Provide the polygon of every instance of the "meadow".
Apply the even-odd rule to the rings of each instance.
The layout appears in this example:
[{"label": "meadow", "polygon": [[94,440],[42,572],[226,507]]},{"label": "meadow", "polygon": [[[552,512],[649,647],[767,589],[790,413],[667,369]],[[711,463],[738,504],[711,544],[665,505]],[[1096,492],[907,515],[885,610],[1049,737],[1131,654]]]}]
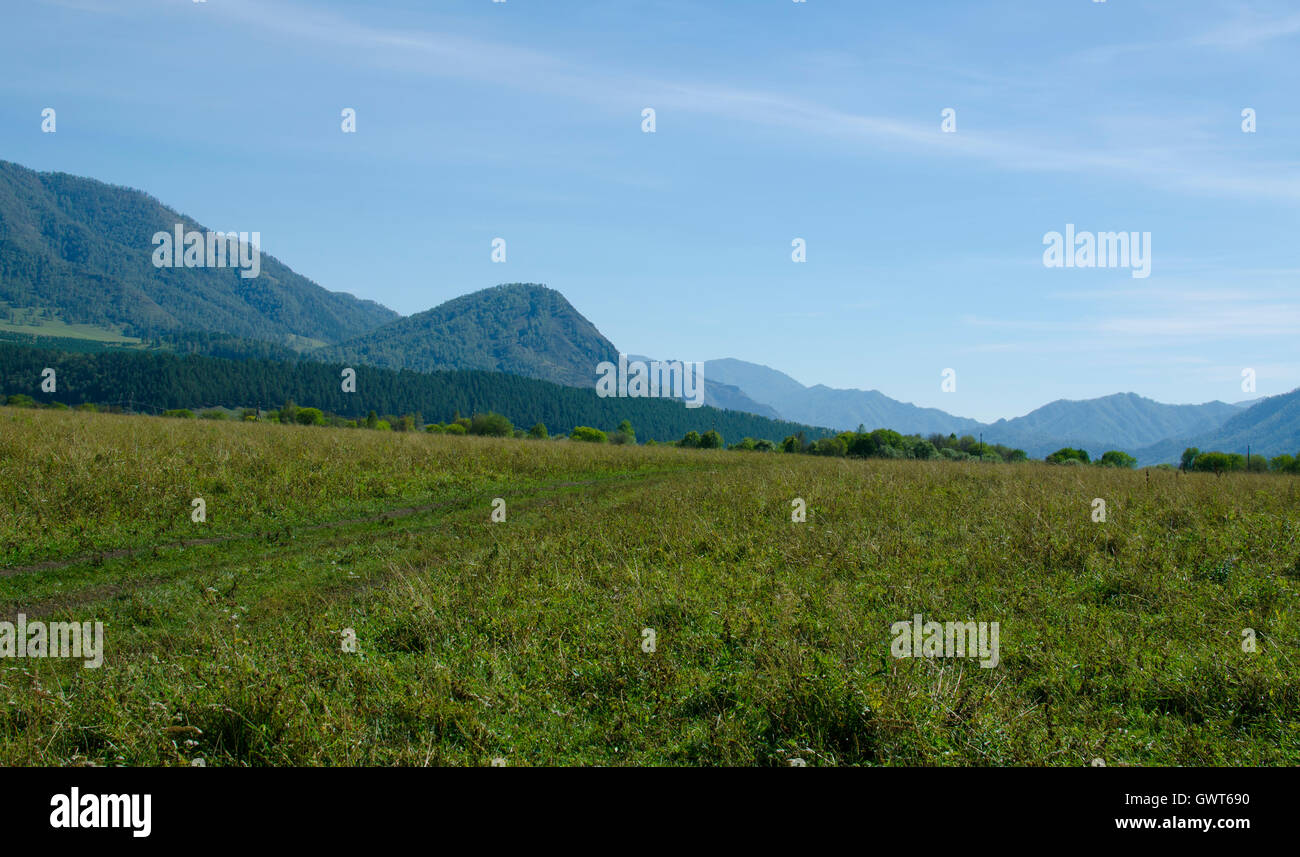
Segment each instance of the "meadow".
[{"label": "meadow", "polygon": [[[0,658],[0,765],[33,765],[932,765],[1294,765],[1300,763],[1300,480],[1289,475],[1180,473],[1008,463],[851,459],[768,453],[625,446],[0,408],[0,620],[103,621],[104,665],[86,670],[79,660]],[[971,658],[893,658],[889,628],[918,614],[927,620],[999,622],[1000,663],[988,670]],[[807,521],[791,521],[793,499],[806,501]],[[203,498],[207,520],[192,521],[193,499]],[[493,499],[505,500],[505,521],[492,521]],[[1096,498],[1106,501],[1106,521],[1093,520]]]}]

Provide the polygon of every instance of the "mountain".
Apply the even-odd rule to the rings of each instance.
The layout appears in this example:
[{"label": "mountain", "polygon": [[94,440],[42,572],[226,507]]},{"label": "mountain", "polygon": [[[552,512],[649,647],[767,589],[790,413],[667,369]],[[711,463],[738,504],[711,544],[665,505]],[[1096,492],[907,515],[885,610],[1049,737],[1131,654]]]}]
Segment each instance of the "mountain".
[{"label": "mountain", "polygon": [[1000,420],[984,428],[985,440],[1024,449],[1031,457],[1042,457],[1064,446],[1087,449],[1095,457],[1112,448],[1130,452],[1167,439],[1212,432],[1231,418],[1242,413],[1241,407],[1219,401],[1196,405],[1176,405],[1160,403],[1133,393],[1124,393],[1086,400],[1057,400],[1020,417]]},{"label": "mountain", "polygon": [[[808,390],[804,385],[784,373],[767,366],[730,358],[705,361],[705,377],[735,386],[744,391],[750,398],[778,409],[795,401]],[[856,428],[856,424],[849,428]]]},{"label": "mountain", "polygon": [[0,161],[0,322],[35,323],[34,332],[63,325],[90,325],[111,333],[143,338],[194,329],[284,344],[317,344],[347,339],[399,317],[396,313],[374,302],[326,290],[263,252],[260,257],[260,275],[242,278],[237,267],[158,268],[153,263],[155,232],[172,232],[179,222],[188,230],[207,231],[205,227],[142,192],[62,173],[39,173],[10,162]]},{"label": "mountain", "polygon": [[[774,419],[781,419],[780,414],[771,406],[760,403],[749,396],[737,386],[719,381],[710,377],[705,370],[704,375],[704,403],[712,407],[746,412]],[[643,355],[627,355],[628,362],[639,361],[648,363],[656,359]]]},{"label": "mountain", "polygon": [[571,386],[594,387],[597,363],[618,360],[618,350],[557,291],[538,284],[506,284],[463,295],[431,309],[392,322],[367,333],[316,352],[320,359],[362,363],[373,366],[428,372],[453,369],[476,369],[516,374]]},{"label": "mountain", "polygon": [[[315,351],[314,358],[426,372],[456,369],[476,369],[515,374],[573,387],[593,388],[600,362],[618,363],[619,350],[558,291],[539,284],[503,284],[455,298],[429,310],[396,321],[348,341]],[[705,402],[711,406],[778,418],[776,411],[749,398],[736,387],[714,381],[705,372]]]},{"label": "mountain", "polygon": [[1252,454],[1272,457],[1284,454],[1295,454],[1300,448],[1300,388],[1289,393],[1262,399],[1244,410],[1237,409],[1236,413],[1214,429],[1197,433],[1189,433],[1179,438],[1167,440],[1137,450],[1136,454],[1140,464],[1178,463],[1185,448],[1195,447],[1203,451],[1215,451],[1245,454],[1248,446]]},{"label": "mountain", "polygon": [[705,375],[708,379],[735,386],[757,402],[771,406],[782,418],[811,424],[828,426],[841,430],[853,430],[860,424],[869,429],[886,427],[905,434],[955,433],[962,434],[980,431],[982,424],[975,420],[954,416],[936,408],[924,408],[892,399],[877,391],[837,389],[821,385],[806,387],[786,374],[762,365],[729,358],[705,361]]},{"label": "mountain", "polygon": [[951,415],[934,408],[921,408],[894,400],[877,391],[844,390],[818,385],[808,388],[786,374],[765,366],[733,359],[706,361],[705,377],[734,385],[756,401],[772,406],[781,418],[847,430],[862,424],[868,428],[887,427],[903,433],[983,434],[985,441],[1023,449],[1032,457],[1040,458],[1066,445],[1086,449],[1095,456],[1113,448],[1133,453],[1164,440],[1192,435],[1209,437],[1226,422],[1243,414],[1243,405],[1215,401],[1198,405],[1173,405],[1156,402],[1130,392],[1082,401],[1057,400],[1020,417],[988,424]]}]

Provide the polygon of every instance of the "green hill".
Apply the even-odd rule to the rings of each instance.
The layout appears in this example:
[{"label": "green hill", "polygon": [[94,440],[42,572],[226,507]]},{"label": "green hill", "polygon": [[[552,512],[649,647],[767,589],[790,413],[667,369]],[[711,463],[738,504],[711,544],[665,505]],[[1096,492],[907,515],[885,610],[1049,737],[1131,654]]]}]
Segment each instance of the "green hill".
[{"label": "green hill", "polygon": [[379,367],[427,372],[454,369],[476,369],[517,374],[571,386],[592,387],[597,363],[617,360],[618,350],[557,291],[537,284],[505,284],[464,295],[426,311],[397,320],[345,342],[315,352],[322,359],[361,363]]},{"label": "green hill", "polygon": [[54,336],[68,336],[69,326],[84,333],[85,324],[127,337],[148,337],[196,329],[285,344],[341,341],[395,319],[397,314],[376,303],[328,291],[262,252],[260,276],[244,279],[237,268],[160,268],[153,266],[154,233],[172,231],[178,222],[188,230],[207,231],[205,227],[142,192],[62,173],[40,173],[0,160],[0,321],[39,333],[43,321]]}]

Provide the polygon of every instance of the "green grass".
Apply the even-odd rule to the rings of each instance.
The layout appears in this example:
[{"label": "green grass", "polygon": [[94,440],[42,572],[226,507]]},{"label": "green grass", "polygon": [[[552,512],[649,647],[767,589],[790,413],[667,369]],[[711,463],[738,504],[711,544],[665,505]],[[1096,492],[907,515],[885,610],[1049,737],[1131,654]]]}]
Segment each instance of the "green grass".
[{"label": "green grass", "polygon": [[[0,764],[268,765],[585,764],[826,765],[1049,765],[1296,764],[1300,762],[1299,529],[1296,479],[942,462],[877,461],[391,433],[0,408],[0,614],[106,623],[105,663],[98,671],[65,661],[0,659]],[[917,613],[938,621],[999,621],[1001,664],[984,670],[973,660],[891,658],[889,626]],[[190,522],[190,500],[205,497],[209,522]],[[808,501],[807,523],[790,522],[792,498]],[[341,652],[342,629],[355,629],[359,652]],[[492,498],[506,499],[506,522],[490,522]],[[1107,523],[1090,520],[1095,497],[1108,501]],[[1241,629],[1255,629],[1259,650],[1243,652]],[[656,631],[656,652],[641,650],[645,628]]]},{"label": "green grass", "polygon": [[84,340],[116,344],[141,344],[140,338],[126,336],[119,331],[95,325],[67,323],[48,310],[12,307],[0,300],[0,333],[19,334],[44,338]]}]

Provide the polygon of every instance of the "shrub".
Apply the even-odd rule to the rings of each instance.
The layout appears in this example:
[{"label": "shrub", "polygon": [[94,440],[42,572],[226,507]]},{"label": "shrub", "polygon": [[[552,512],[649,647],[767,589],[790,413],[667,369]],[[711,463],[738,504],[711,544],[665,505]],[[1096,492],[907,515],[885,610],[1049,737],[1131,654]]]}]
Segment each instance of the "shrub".
[{"label": "shrub", "polygon": [[467,434],[467,430],[465,426],[458,422],[451,423],[445,427],[445,433],[452,435],[463,435]]},{"label": "shrub", "polygon": [[699,446],[702,449],[719,449],[724,447],[724,442],[722,436],[715,430],[710,430],[700,437]]},{"label": "shrub", "polygon": [[324,413],[319,409],[312,407],[297,409],[295,416],[296,422],[301,425],[325,425]]},{"label": "shrub", "polygon": [[600,443],[606,443],[608,438],[605,432],[594,428],[583,426],[579,426],[574,428],[570,435],[571,439],[577,441]]},{"label": "shrub", "polygon": [[1058,464],[1062,464],[1069,460],[1076,460],[1082,463],[1086,464],[1090,462],[1090,457],[1086,450],[1082,449],[1076,449],[1066,447],[1059,450],[1047,456],[1045,460],[1047,463]]},{"label": "shrub", "polygon": [[200,418],[208,420],[226,420],[227,416],[224,411],[213,409],[203,411],[200,415]]},{"label": "shrub", "polygon": [[1104,453],[1097,463],[1099,466],[1131,469],[1135,467],[1137,462],[1136,458],[1124,452],[1116,450],[1111,450]]},{"label": "shrub", "polygon": [[162,416],[165,417],[191,419],[195,418],[195,414],[190,409],[171,409],[163,411]]},{"label": "shrub", "polygon": [[538,421],[528,432],[528,437],[536,439],[548,439],[548,432],[546,426],[542,423]]},{"label": "shrub", "polygon": [[467,427],[468,433],[478,435],[500,437],[507,437],[513,434],[514,428],[510,420],[503,415],[493,412],[483,414],[475,414]]},{"label": "shrub", "polygon": [[636,444],[635,433],[630,421],[625,419],[621,422],[616,430],[610,437],[610,442],[618,444]]},{"label": "shrub", "polygon": [[1204,452],[1196,456],[1193,463],[1193,469],[1197,471],[1219,473],[1244,470],[1246,466],[1245,457],[1239,454],[1231,454],[1220,452]]},{"label": "shrub", "polygon": [[929,440],[920,440],[912,445],[910,452],[913,458],[921,460],[929,460],[937,457],[939,453],[935,446]]},{"label": "shrub", "polygon": [[824,438],[820,439],[810,446],[809,451],[816,455],[838,457],[846,456],[847,450],[847,445],[843,439],[844,438],[838,437]]}]

